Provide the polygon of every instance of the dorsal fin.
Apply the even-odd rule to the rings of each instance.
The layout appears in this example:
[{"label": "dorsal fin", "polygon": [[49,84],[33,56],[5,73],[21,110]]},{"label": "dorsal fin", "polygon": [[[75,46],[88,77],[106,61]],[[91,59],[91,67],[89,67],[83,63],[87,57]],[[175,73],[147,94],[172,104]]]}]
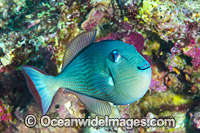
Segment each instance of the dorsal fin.
[{"label": "dorsal fin", "polygon": [[67,66],[70,61],[77,55],[77,53],[90,44],[94,42],[96,36],[97,30],[93,30],[91,31],[85,32],[80,34],[71,40],[66,46],[66,50],[64,54],[62,68],[61,72],[62,71],[63,71],[65,67],[66,66]]}]

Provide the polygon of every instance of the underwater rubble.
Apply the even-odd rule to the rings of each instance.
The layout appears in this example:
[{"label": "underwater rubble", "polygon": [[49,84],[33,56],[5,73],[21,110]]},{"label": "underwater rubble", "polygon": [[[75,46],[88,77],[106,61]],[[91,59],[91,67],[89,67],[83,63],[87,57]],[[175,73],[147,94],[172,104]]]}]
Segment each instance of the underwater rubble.
[{"label": "underwater rubble", "polygon": [[[0,132],[90,132],[94,131],[127,132],[199,132],[200,128],[200,22],[200,1],[186,0],[129,0],[125,1],[119,0],[48,0],[1,0],[0,3]],[[70,127],[66,128],[52,127],[44,128],[38,122],[36,126],[32,128],[26,127],[24,123],[24,117],[30,114],[34,114],[39,119],[42,115],[38,106],[34,100],[27,87],[26,82],[22,74],[21,67],[25,65],[32,65],[52,75],[57,75],[61,70],[63,54],[67,43],[78,34],[93,29],[97,29],[98,31],[96,42],[107,39],[118,40],[134,45],[137,49],[151,65],[152,71],[152,80],[148,91],[143,98],[129,105],[129,109],[125,106],[118,106],[119,112],[121,118],[175,118],[176,122],[176,126],[172,128],[164,127],[136,127],[129,131],[120,128],[108,129],[97,129],[77,127]],[[50,110],[48,115],[54,118],[86,118],[89,112],[85,108],[83,104],[74,95],[62,93],[62,89],[60,89]]]}]

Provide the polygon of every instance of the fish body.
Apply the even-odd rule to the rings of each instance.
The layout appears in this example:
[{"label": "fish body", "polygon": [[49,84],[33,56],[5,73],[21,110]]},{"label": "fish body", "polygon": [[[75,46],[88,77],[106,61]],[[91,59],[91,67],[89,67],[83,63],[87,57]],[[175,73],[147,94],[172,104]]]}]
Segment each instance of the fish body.
[{"label": "fish body", "polygon": [[66,88],[65,91],[76,95],[85,105],[88,110],[95,113],[99,115],[109,115],[111,112],[111,108],[108,102],[110,102],[116,105],[122,105],[129,104],[139,99],[144,96],[147,91],[150,84],[151,78],[151,69],[150,65],[137,51],[133,45],[128,44],[121,41],[113,40],[107,40],[95,43],[93,43],[96,35],[96,31],[92,31],[81,34],[70,42],[64,56],[63,62],[63,66],[62,70],[60,74],[54,77],[47,74],[36,68],[28,66],[25,66],[22,68],[28,85],[31,92],[40,106],[42,110],[43,114],[46,114],[50,107],[53,101],[53,97],[59,88]]}]

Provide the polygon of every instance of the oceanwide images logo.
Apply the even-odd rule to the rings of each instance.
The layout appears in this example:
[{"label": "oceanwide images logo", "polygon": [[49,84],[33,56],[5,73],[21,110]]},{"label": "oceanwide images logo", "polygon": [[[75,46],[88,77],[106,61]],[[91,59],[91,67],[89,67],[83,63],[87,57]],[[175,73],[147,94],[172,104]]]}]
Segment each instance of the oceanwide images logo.
[{"label": "oceanwide images logo", "polygon": [[42,116],[40,120],[38,121],[34,115],[27,115],[25,119],[25,125],[30,128],[34,127],[37,123],[37,122],[40,122],[41,126],[46,127],[51,127],[49,126],[56,127],[79,127],[77,126],[84,127],[120,127],[125,128],[128,130],[132,129],[135,127],[140,127],[138,126],[147,127],[157,127],[155,126],[162,127],[174,127],[176,126],[176,122],[175,119],[136,119],[128,118],[130,119],[120,118],[109,118],[109,116],[104,116],[103,118],[99,118],[99,116],[97,116],[94,118],[93,118],[90,116],[87,117],[89,118],[68,118],[64,119],[60,118],[61,119],[52,118],[48,116]]}]

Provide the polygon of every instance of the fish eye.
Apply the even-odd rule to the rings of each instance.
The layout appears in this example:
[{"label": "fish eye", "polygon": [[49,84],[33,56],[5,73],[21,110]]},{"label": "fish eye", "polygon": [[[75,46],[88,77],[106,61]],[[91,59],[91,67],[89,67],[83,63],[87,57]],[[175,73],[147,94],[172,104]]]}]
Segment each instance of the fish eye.
[{"label": "fish eye", "polygon": [[109,59],[114,62],[119,62],[119,60],[121,56],[117,50],[113,50],[109,56]]}]

